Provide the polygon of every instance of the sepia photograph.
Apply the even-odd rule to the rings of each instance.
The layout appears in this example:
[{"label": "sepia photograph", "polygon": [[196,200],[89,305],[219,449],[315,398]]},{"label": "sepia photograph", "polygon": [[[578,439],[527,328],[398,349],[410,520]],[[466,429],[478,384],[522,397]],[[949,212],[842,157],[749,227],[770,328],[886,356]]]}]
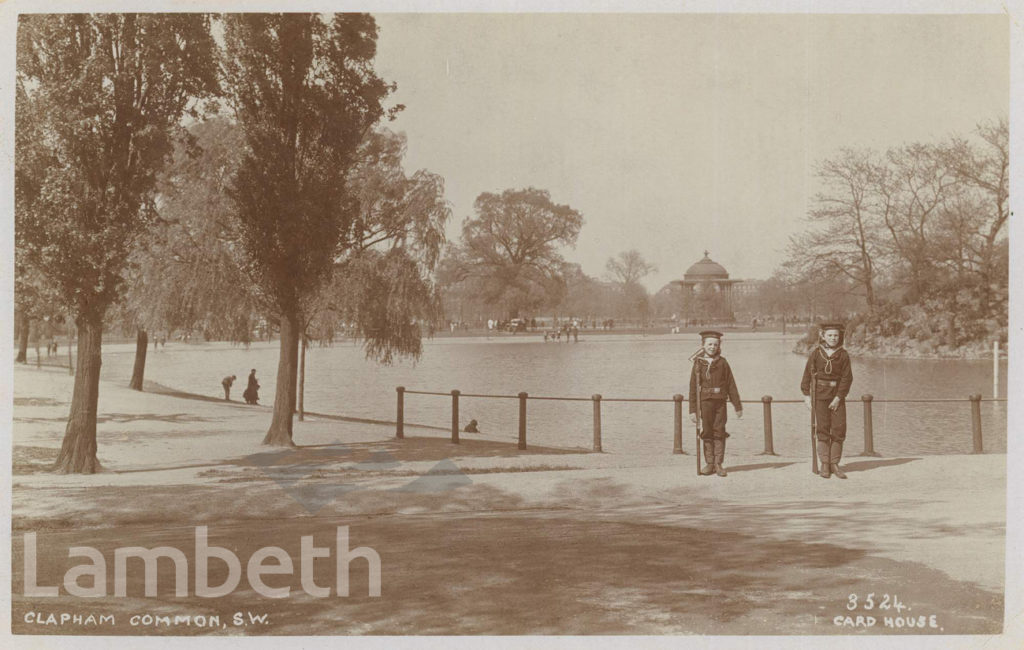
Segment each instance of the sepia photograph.
[{"label": "sepia photograph", "polygon": [[94,647],[159,638],[302,637],[305,648],[342,636],[417,645],[494,643],[781,647],[807,644],[1011,648],[1024,643],[1017,463],[1019,274],[1011,223],[1020,176],[1016,93],[1024,5],[991,3],[709,2],[684,3],[261,3],[4,3],[2,10],[4,305],[3,471],[10,558],[0,622],[10,647]]}]

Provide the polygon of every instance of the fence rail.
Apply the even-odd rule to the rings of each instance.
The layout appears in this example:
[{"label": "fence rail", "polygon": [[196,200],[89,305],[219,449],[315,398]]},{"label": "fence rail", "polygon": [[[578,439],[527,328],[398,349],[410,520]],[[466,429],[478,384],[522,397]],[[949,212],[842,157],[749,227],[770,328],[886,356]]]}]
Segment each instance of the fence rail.
[{"label": "fence rail", "polygon": [[[549,396],[531,396],[526,392],[510,395],[463,393],[456,389],[446,392],[411,390],[399,385],[396,389],[397,396],[396,417],[396,438],[404,438],[404,394],[449,397],[452,401],[451,440],[453,444],[459,444],[459,397],[494,399],[513,399],[519,402],[518,448],[527,449],[527,400],[578,402],[593,402],[593,451],[602,452],[601,404],[608,402],[633,403],[674,403],[673,434],[673,454],[686,454],[682,445],[682,403],[689,401],[683,395],[677,394],[670,398],[611,398],[596,394],[589,397]],[[963,398],[916,398],[876,399],[870,393],[857,398],[846,398],[847,402],[863,402],[864,449],[861,456],[881,456],[874,450],[873,433],[873,403],[970,403],[972,416],[972,453],[983,454],[983,443],[981,423],[981,402],[1008,402],[1007,398],[984,398],[979,394],[973,394]],[[772,404],[804,404],[804,399],[775,399],[769,394],[757,400],[741,400],[742,404],[762,404],[763,414],[764,450],[761,455],[777,455],[774,450]]]}]

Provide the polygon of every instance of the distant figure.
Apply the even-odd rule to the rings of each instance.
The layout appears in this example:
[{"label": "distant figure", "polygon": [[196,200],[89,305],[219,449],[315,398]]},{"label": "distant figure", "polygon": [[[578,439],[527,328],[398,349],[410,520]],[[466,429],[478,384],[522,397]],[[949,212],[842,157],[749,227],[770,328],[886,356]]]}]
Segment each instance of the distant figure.
[{"label": "distant figure", "polygon": [[260,387],[256,378],[256,369],[252,369],[248,377],[248,384],[246,389],[243,394],[243,398],[247,404],[253,405],[258,403],[258,390]]},{"label": "distant figure", "polygon": [[236,379],[236,375],[231,375],[223,378],[221,383],[224,390],[224,397],[225,401],[230,401],[230,391],[233,384]]},{"label": "distant figure", "polygon": [[464,432],[471,433],[479,433],[478,424],[477,420],[473,419],[464,427]]}]

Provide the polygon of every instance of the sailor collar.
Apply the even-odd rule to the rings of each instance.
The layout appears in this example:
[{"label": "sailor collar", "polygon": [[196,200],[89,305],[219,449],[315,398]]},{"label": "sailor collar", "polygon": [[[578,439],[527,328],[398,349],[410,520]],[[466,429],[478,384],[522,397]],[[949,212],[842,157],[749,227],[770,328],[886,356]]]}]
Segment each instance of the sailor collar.
[{"label": "sailor collar", "polygon": [[834,348],[829,348],[823,345],[818,345],[819,349],[827,358],[831,358],[835,356],[842,348],[842,346],[838,346]]}]

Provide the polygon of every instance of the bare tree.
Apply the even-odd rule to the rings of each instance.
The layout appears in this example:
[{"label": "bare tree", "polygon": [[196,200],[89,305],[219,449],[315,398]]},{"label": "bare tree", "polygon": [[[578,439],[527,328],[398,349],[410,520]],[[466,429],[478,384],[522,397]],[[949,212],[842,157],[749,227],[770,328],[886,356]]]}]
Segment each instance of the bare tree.
[{"label": "bare tree", "polygon": [[965,243],[965,251],[977,260],[976,271],[980,275],[982,288],[988,302],[991,298],[992,288],[1006,271],[1000,263],[998,242],[1005,235],[1004,228],[1009,219],[1009,126],[1005,117],[995,121],[978,124],[977,134],[985,146],[979,149],[964,138],[955,138],[943,149],[946,160],[958,180],[977,191],[976,206],[968,214],[973,215],[972,224],[966,227],[972,232]]},{"label": "bare tree", "polygon": [[640,283],[641,280],[657,270],[655,266],[647,263],[639,251],[634,249],[619,253],[616,257],[607,259],[606,270],[611,278],[617,282],[618,286],[620,304],[617,315],[621,317],[629,317],[638,316],[642,322],[646,320],[650,310],[650,302],[648,292]]},{"label": "bare tree", "polygon": [[890,149],[887,153],[885,162],[876,166],[873,190],[877,197],[877,210],[889,235],[888,244],[892,247],[893,257],[906,271],[911,294],[906,299],[914,300],[925,295],[928,287],[935,281],[936,262],[933,247],[939,231],[938,217],[949,192],[955,188],[956,180],[937,146],[916,143]]},{"label": "bare tree", "polygon": [[805,275],[842,275],[854,282],[864,297],[869,310],[874,310],[878,302],[876,291],[881,262],[885,252],[880,235],[882,223],[874,209],[872,191],[877,172],[878,164],[871,152],[843,149],[837,157],[820,162],[815,173],[825,188],[815,196],[816,207],[809,212],[806,220],[810,229],[790,238],[789,255]]},{"label": "bare tree", "polygon": [[640,252],[636,248],[619,253],[615,258],[609,258],[606,264],[606,270],[615,280],[623,285],[637,284],[644,278],[657,271],[657,267],[646,262]]}]

